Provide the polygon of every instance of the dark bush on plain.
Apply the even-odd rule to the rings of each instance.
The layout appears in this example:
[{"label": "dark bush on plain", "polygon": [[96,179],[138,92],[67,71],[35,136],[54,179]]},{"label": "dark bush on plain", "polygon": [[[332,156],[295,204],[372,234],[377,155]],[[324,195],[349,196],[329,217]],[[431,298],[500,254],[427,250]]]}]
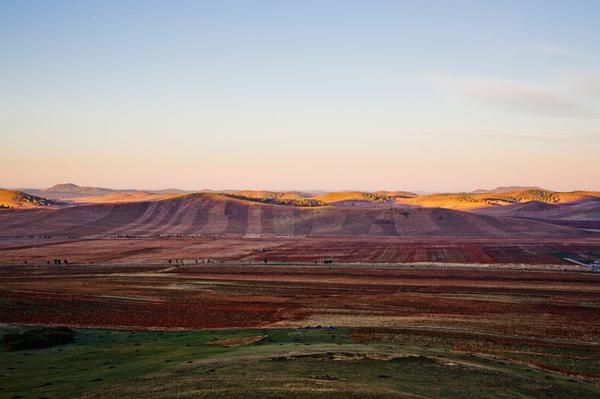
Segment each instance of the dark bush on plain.
[{"label": "dark bush on plain", "polygon": [[46,348],[70,343],[74,341],[75,333],[72,329],[64,327],[59,327],[57,328],[42,328],[29,330],[22,333],[9,333],[4,335],[2,339],[2,343],[5,349],[11,351],[38,349]]}]

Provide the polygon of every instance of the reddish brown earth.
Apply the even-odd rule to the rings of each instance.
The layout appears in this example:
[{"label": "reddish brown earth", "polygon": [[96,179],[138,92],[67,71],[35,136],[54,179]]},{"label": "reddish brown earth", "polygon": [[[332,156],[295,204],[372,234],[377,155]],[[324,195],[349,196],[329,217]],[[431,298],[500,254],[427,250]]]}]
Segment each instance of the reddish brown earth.
[{"label": "reddish brown earth", "polygon": [[162,265],[113,266],[0,266],[0,323],[14,323],[143,328],[201,328],[324,325],[332,324],[362,327],[438,329],[505,336],[507,340],[513,335],[592,343],[600,341],[600,274],[573,272],[502,270],[490,269],[446,269],[364,266],[260,266],[221,264],[217,265],[166,266]]},{"label": "reddish brown earth", "polygon": [[451,238],[447,237],[432,238],[422,237],[311,237],[305,238],[293,237],[257,237],[253,238],[231,237],[166,238],[78,239],[55,240],[24,237],[0,240],[0,264],[43,264],[56,258],[65,259],[72,263],[163,263],[170,259],[184,259],[187,263],[209,259],[215,261],[274,262],[300,262],[307,263],[322,262],[327,259],[337,263],[400,263],[433,262],[498,264],[524,264],[529,265],[546,264],[569,265],[563,257],[575,257],[579,259],[592,259],[600,255],[600,238],[538,239]]}]

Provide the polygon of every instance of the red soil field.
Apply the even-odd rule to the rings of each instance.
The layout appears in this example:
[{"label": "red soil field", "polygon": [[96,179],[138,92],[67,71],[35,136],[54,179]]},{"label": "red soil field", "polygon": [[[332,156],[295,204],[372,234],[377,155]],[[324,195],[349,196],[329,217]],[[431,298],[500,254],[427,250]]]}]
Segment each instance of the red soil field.
[{"label": "red soil field", "polygon": [[204,328],[297,326],[323,324],[346,325],[363,327],[426,328],[474,332],[510,337],[514,335],[590,343],[600,341],[600,275],[595,273],[452,268],[441,269],[382,266],[262,266],[217,264],[181,266],[101,266],[97,265],[49,266],[0,266],[0,323],[13,323],[136,328]]}]

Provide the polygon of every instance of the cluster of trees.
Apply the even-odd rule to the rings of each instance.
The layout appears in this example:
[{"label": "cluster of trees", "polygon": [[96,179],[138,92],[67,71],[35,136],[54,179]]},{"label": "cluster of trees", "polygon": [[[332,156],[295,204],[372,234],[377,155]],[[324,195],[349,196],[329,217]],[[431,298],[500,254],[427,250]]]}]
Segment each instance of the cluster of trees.
[{"label": "cluster of trees", "polygon": [[560,201],[560,198],[558,194],[550,191],[540,190],[528,190],[518,194],[514,197],[518,202],[529,201],[539,201],[549,203],[555,203]]},{"label": "cluster of trees", "polygon": [[37,206],[47,206],[56,204],[57,202],[46,198],[40,197],[35,196],[24,193],[18,193],[15,197],[14,201],[21,203],[28,203]]},{"label": "cluster of trees", "polygon": [[310,207],[323,206],[323,204],[320,200],[309,198],[289,199],[277,198],[274,203],[281,205],[288,205],[304,207]]},{"label": "cluster of trees", "polygon": [[488,194],[484,196],[480,194],[461,193],[455,194],[453,193],[439,194],[443,196],[453,197],[460,201],[467,202],[474,202],[472,203],[481,202],[492,203],[496,202],[513,203],[517,203],[533,201],[538,201],[548,203],[555,203],[560,201],[560,194],[551,191],[541,190],[528,190],[522,192],[509,194],[497,193]]},{"label": "cluster of trees", "polygon": [[456,197],[459,201],[476,203],[477,202],[481,202],[481,200],[473,197],[471,195],[464,193],[456,195],[455,194]]},{"label": "cluster of trees", "polygon": [[519,203],[533,201],[538,201],[546,203],[556,203],[560,201],[560,197],[559,194],[553,192],[542,190],[529,190],[512,195],[508,195],[496,194],[492,197],[487,197],[482,200],[489,203],[493,202]]},{"label": "cluster of trees", "polygon": [[[168,259],[168,263],[171,264],[173,263],[183,265],[185,264],[184,259]],[[195,259],[195,264],[201,263],[204,264],[208,263],[211,261],[208,259],[204,259],[198,260],[200,259]]]},{"label": "cluster of trees", "polygon": [[[52,260],[52,262],[53,264],[58,265],[63,264],[67,265],[68,264],[68,260],[66,259],[63,260],[56,258]],[[49,259],[47,262],[47,264],[50,264],[51,262]]]},{"label": "cluster of trees", "polygon": [[320,263],[327,264],[333,264],[334,262],[334,260],[332,259],[325,259],[321,260],[315,260],[313,261],[315,265]]},{"label": "cluster of trees", "polygon": [[384,194],[376,193],[368,193],[368,192],[364,194],[367,198],[369,202],[380,202],[378,203],[386,202],[391,200],[393,199],[389,196]]}]

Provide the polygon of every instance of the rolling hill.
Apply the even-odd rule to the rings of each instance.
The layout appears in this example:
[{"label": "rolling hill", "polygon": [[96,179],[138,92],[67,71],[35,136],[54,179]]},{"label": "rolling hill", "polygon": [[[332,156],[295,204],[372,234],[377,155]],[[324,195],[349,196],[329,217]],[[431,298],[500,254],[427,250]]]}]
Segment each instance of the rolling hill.
[{"label": "rolling hill", "polygon": [[333,206],[302,207],[277,205],[236,198],[223,194],[199,193],[162,200],[78,206],[56,209],[43,209],[21,210],[0,213],[0,222],[3,236],[40,235],[86,237],[180,235],[187,236],[201,235],[238,236],[428,236],[477,237],[571,237],[588,234],[573,228],[508,217],[498,217],[437,208],[372,208]]},{"label": "rolling hill", "polygon": [[378,191],[374,192],[354,191],[329,192],[324,194],[314,195],[293,191],[289,192],[259,191],[229,191],[224,194],[234,198],[273,204],[303,206],[315,206],[324,205],[347,207],[366,207],[371,208],[408,207],[443,208],[470,212],[532,202],[539,202],[549,204],[570,204],[600,197],[600,193],[587,191],[557,192],[535,188],[513,191],[507,191],[516,187],[502,187],[484,192],[462,193],[451,193],[420,195],[404,191]]},{"label": "rolling hill", "polygon": [[477,211],[478,214],[500,217],[526,218],[534,220],[542,220],[549,223],[567,226],[571,226],[583,228],[600,229],[600,198],[589,198],[578,201],[566,203],[560,203],[552,204],[535,201],[524,203],[520,203],[504,207],[488,208]]},{"label": "rolling hill", "polygon": [[60,203],[49,199],[28,194],[14,190],[0,189],[0,208],[10,208],[14,209],[31,208],[54,206],[58,205]]},{"label": "rolling hill", "polygon": [[596,198],[600,198],[600,192],[579,191],[567,192],[557,192],[545,190],[525,190],[523,191],[492,193],[458,193],[436,194],[418,196],[410,198],[398,198],[394,201],[398,204],[428,207],[440,207],[450,209],[469,211],[475,211],[487,208],[493,208],[518,204],[526,203],[534,201],[549,204],[565,204],[578,202]]}]

